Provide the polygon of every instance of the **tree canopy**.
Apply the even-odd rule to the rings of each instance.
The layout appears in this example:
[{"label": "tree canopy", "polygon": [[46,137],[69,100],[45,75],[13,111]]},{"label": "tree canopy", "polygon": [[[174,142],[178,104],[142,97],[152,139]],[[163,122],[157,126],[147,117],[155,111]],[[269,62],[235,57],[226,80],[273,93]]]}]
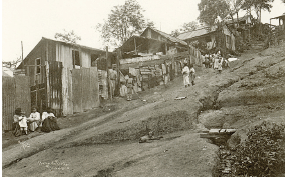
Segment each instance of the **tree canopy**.
[{"label": "tree canopy", "polygon": [[65,33],[56,33],[54,37],[56,38],[54,39],[57,39],[61,41],[69,43],[76,44],[78,40],[81,40],[81,37],[76,35],[73,30],[69,32],[68,33],[65,29],[64,32]]},{"label": "tree canopy", "polygon": [[127,39],[136,33],[141,33],[144,28],[149,26],[152,27],[154,26],[154,23],[146,19],[145,19],[143,14],[144,10],[141,7],[136,0],[126,0],[124,4],[125,5],[122,5],[114,6],[106,21],[105,19],[103,24],[99,23],[96,28],[101,33],[101,37],[103,38],[105,43],[108,43],[115,46],[118,46],[125,42]]},{"label": "tree canopy", "polygon": [[198,6],[200,13],[199,17],[198,18],[200,22],[205,23],[208,25],[212,26],[213,25],[218,21],[222,21],[228,16],[230,7],[229,8],[229,4],[225,1],[227,0],[201,0],[201,1],[198,5]]},{"label": "tree canopy", "polygon": [[175,30],[171,32],[171,34],[174,38],[175,37],[179,36],[179,34],[186,32],[192,31],[198,29],[199,25],[198,22],[192,21],[188,23],[184,23],[182,26],[182,28],[178,29]]},{"label": "tree canopy", "polygon": [[253,7],[255,11],[257,16],[257,20],[260,21],[261,19],[261,10],[265,10],[270,12],[271,11],[272,5],[271,3],[275,1],[273,0],[247,0],[246,2],[245,0],[242,6],[243,9],[249,9]]}]

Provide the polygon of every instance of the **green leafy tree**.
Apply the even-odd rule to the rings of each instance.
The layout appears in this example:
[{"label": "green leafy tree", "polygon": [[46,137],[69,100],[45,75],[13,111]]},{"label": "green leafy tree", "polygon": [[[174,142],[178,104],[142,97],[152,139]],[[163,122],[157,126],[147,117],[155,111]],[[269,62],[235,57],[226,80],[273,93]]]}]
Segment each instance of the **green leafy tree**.
[{"label": "green leafy tree", "polygon": [[65,33],[56,33],[54,37],[55,39],[65,42],[69,43],[76,44],[78,40],[81,40],[81,37],[76,35],[73,30],[69,32],[68,33],[65,29],[64,32]]},{"label": "green leafy tree", "polygon": [[101,37],[103,38],[105,43],[110,43],[111,45],[118,46],[125,42],[128,38],[132,36],[133,34],[142,32],[143,29],[148,26],[153,27],[154,23],[145,19],[143,14],[144,10],[141,7],[136,0],[126,0],[124,4],[125,5],[118,5],[113,8],[108,16],[108,19],[103,22],[105,23],[101,24],[101,23],[97,24],[96,29],[101,33]]}]

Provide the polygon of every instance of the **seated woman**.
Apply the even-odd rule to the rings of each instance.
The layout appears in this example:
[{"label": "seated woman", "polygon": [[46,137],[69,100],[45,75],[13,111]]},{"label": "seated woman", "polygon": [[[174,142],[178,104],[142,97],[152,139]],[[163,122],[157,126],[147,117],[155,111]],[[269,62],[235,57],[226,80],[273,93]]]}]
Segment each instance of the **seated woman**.
[{"label": "seated woman", "polygon": [[36,130],[39,126],[40,122],[40,114],[41,113],[37,112],[37,108],[36,107],[32,107],[32,110],[29,118],[26,119],[29,121],[29,128],[32,132]]},{"label": "seated woman", "polygon": [[22,131],[19,124],[21,115],[21,108],[17,108],[15,111],[15,114],[13,118],[14,119],[13,124],[13,129],[14,129],[13,133],[17,138],[17,136],[21,136],[22,135]]},{"label": "seated woman", "polygon": [[60,129],[57,123],[57,122],[56,118],[57,119],[52,112],[51,108],[49,107],[48,107],[46,112],[43,112],[42,117],[42,126],[41,131],[46,132],[48,132],[58,130]]}]

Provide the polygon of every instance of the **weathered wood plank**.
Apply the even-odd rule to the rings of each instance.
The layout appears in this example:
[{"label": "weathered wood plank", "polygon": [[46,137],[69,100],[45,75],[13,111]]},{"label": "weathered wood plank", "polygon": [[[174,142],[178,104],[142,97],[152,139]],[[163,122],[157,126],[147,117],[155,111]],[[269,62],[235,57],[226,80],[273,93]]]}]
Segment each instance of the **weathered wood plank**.
[{"label": "weathered wood plank", "polygon": [[82,105],[82,74],[80,69],[73,69],[72,72],[72,92],[73,108],[73,112],[83,112]]},{"label": "weathered wood plank", "polygon": [[99,97],[99,91],[98,74],[97,67],[91,67],[90,70],[90,80],[91,96],[91,104],[92,108],[97,107],[99,107],[100,102]]},{"label": "weathered wood plank", "polygon": [[15,82],[14,78],[6,77],[2,77],[2,117],[2,128],[5,130],[12,130],[13,118],[14,112],[16,107],[15,100],[15,93],[16,91]]},{"label": "weathered wood plank", "polygon": [[82,80],[82,108],[83,110],[87,110],[92,108],[91,105],[91,96],[90,79],[90,69],[88,68],[81,68],[82,72],[82,78],[81,76]]}]

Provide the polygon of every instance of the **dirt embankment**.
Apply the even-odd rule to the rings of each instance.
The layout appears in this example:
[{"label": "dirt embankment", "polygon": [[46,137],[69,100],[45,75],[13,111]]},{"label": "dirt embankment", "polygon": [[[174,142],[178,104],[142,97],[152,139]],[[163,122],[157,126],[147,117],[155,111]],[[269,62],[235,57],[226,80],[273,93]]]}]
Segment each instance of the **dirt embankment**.
[{"label": "dirt embankment", "polygon": [[[275,48],[270,48],[258,54],[252,59],[246,63],[246,66],[240,67],[233,72],[239,76],[239,78],[235,78],[233,83],[228,86],[230,87],[224,87],[218,95],[214,105],[217,110],[208,110],[199,116],[199,121],[208,128],[218,127],[221,128],[235,128],[239,129],[257,121],[267,119],[272,114],[276,114],[276,112],[282,112],[285,108],[285,59],[284,44]],[[278,121],[278,118],[274,119],[272,118],[273,121]],[[283,117],[282,113],[279,117]],[[228,74],[232,76],[232,73]]]},{"label": "dirt embankment", "polygon": [[[234,128],[238,131],[232,135],[227,144],[231,148],[243,141],[247,138],[246,134],[252,126],[260,125],[264,121],[279,123],[285,123],[285,50],[284,52],[285,44],[263,51],[253,56],[251,55],[245,65],[241,67],[237,67],[233,69],[234,73],[238,75],[239,79],[228,87],[223,88],[219,93],[215,102],[214,109],[205,111],[204,113],[199,116],[199,122],[209,128]],[[231,172],[230,160],[222,159],[220,166],[221,169],[218,176],[228,176]],[[230,151],[222,149],[218,152],[226,154],[231,152]]]}]

